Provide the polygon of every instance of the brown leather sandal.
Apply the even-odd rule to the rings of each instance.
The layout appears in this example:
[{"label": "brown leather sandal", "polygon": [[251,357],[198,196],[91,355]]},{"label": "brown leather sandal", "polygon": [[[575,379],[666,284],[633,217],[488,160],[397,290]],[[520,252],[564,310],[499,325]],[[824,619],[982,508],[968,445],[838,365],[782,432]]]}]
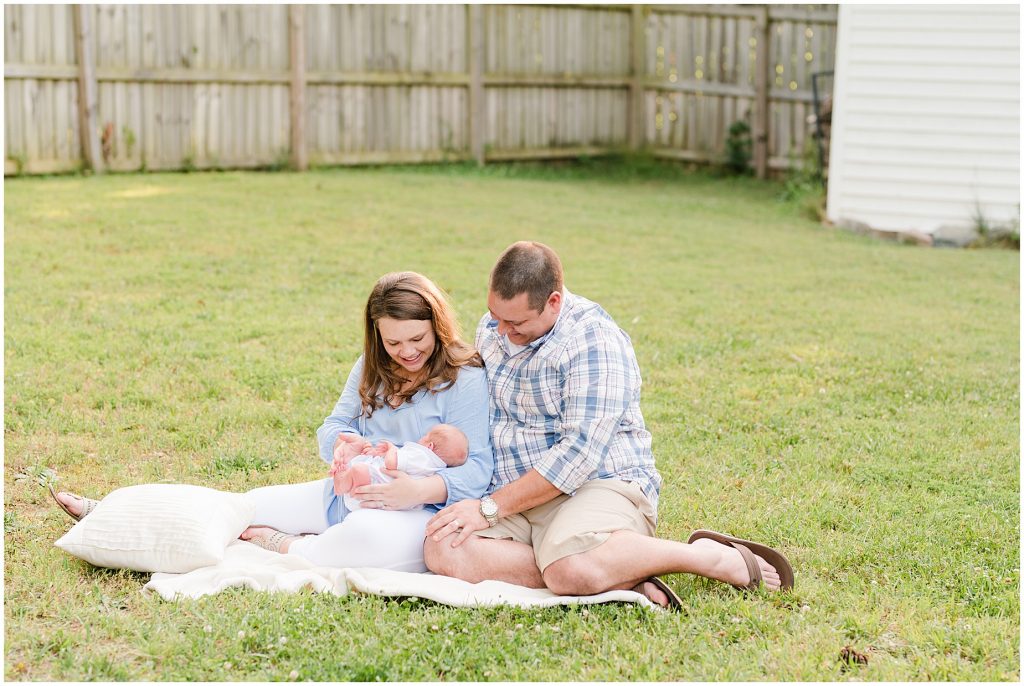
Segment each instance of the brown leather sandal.
[{"label": "brown leather sandal", "polygon": [[754,556],[758,555],[774,567],[780,576],[781,590],[788,590],[793,588],[795,579],[793,569],[787,558],[780,552],[763,544],[741,539],[717,532],[708,530],[697,530],[690,535],[687,544],[703,538],[708,538],[724,545],[730,546],[739,551],[746,565],[751,580],[745,585],[732,584],[737,588],[743,590],[757,590],[763,581],[760,568]]},{"label": "brown leather sandal", "polygon": [[668,605],[664,608],[673,611],[680,611],[682,608],[682,602],[680,598],[666,583],[656,576],[652,576],[639,584],[633,589],[637,592],[643,594],[641,590],[644,583],[651,583],[668,597]]},{"label": "brown leather sandal", "polygon": [[57,494],[51,485],[47,483],[47,487],[51,496],[61,509],[76,521],[79,521],[95,510],[99,503],[99,501],[81,496],[68,492],[66,493],[72,497],[81,500],[83,504],[81,513],[76,515],[62,502],[57,498]]}]

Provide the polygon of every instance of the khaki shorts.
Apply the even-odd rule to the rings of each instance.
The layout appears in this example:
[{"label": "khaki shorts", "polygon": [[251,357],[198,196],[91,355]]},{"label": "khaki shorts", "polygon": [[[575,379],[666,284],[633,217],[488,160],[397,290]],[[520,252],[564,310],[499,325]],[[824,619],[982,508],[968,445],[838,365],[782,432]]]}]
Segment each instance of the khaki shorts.
[{"label": "khaki shorts", "polygon": [[654,536],[656,517],[654,508],[636,483],[609,479],[599,479],[586,482],[571,496],[563,494],[546,503],[521,513],[500,519],[494,527],[475,532],[478,536],[494,539],[508,539],[533,546],[538,567],[542,572],[552,563],[564,557],[589,551],[604,543],[614,531],[629,530],[648,536]]}]

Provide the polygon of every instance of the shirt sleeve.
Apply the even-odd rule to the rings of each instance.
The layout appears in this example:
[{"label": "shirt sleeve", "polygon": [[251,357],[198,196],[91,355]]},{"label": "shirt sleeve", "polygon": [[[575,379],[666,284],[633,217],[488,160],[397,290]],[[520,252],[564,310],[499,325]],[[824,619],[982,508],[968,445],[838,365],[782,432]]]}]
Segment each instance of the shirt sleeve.
[{"label": "shirt sleeve", "polygon": [[480,368],[463,367],[453,388],[444,392],[452,394],[445,410],[443,421],[460,429],[467,437],[469,445],[469,454],[466,462],[461,466],[444,469],[437,473],[445,482],[448,497],[444,506],[466,499],[478,498],[486,492],[493,476],[494,460],[489,431],[489,406],[487,382],[484,370]]},{"label": "shirt sleeve", "polygon": [[442,459],[425,447],[415,443],[408,443],[397,449],[397,469],[415,478],[422,478],[430,476],[448,468]]},{"label": "shirt sleeve", "polygon": [[475,346],[477,350],[480,350],[482,345],[484,335],[488,332],[489,329],[494,329],[491,325],[494,321],[489,312],[484,314],[478,322],[475,334]]},{"label": "shirt sleeve", "polygon": [[359,385],[362,373],[363,359],[361,355],[352,368],[343,391],[333,410],[316,432],[321,458],[329,465],[333,460],[333,453],[334,445],[338,436],[343,433],[361,436],[358,420],[362,412],[362,405],[359,393]]},{"label": "shirt sleeve", "polygon": [[574,339],[564,356],[561,395],[560,437],[550,449],[543,454],[533,468],[562,492],[570,494],[593,477],[617,432],[623,418],[639,389],[639,380],[630,346],[620,333],[593,326]]}]

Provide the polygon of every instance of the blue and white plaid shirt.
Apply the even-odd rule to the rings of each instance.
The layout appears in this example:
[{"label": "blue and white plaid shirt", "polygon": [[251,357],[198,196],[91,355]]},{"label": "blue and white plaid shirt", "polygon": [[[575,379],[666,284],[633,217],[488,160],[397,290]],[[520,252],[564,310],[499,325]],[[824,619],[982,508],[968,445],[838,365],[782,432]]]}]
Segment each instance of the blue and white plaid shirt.
[{"label": "blue and white plaid shirt", "polygon": [[506,336],[497,334],[497,322],[487,313],[477,327],[476,345],[486,363],[491,415],[490,425],[496,462],[491,491],[496,490],[535,469],[558,489],[569,494],[591,479],[614,479],[638,483],[656,511],[661,478],[654,465],[650,434],[645,428],[639,405],[641,376],[629,337],[598,304],[564,290],[563,308],[551,332],[522,348],[511,347]]}]

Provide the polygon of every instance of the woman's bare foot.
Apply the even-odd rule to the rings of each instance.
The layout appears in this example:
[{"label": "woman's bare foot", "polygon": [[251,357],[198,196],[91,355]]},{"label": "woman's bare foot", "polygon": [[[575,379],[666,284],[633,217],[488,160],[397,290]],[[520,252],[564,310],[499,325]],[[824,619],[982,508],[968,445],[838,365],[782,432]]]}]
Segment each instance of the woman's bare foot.
[{"label": "woman's bare foot", "polygon": [[250,526],[240,534],[239,538],[248,541],[265,549],[283,554],[288,553],[291,543],[301,537],[282,532],[270,527],[262,526]]},{"label": "woman's bare foot", "polygon": [[60,507],[70,516],[77,521],[79,521],[88,515],[99,506],[100,501],[88,498],[71,493],[62,491],[58,493],[53,490],[52,486],[48,486],[51,495]]},{"label": "woman's bare foot", "polygon": [[58,501],[65,507],[67,512],[74,517],[80,518],[84,507],[84,500],[81,496],[76,496],[64,491],[60,491],[55,496]]},{"label": "woman's bare foot", "polygon": [[[745,563],[739,551],[734,548],[707,538],[701,538],[694,541],[690,545],[701,548],[705,553],[717,555],[717,559],[713,561],[710,571],[706,576],[732,585],[741,587],[750,583],[751,579]],[[779,590],[781,586],[781,579],[775,568],[760,556],[754,555],[760,569],[763,583],[768,590]]]}]

